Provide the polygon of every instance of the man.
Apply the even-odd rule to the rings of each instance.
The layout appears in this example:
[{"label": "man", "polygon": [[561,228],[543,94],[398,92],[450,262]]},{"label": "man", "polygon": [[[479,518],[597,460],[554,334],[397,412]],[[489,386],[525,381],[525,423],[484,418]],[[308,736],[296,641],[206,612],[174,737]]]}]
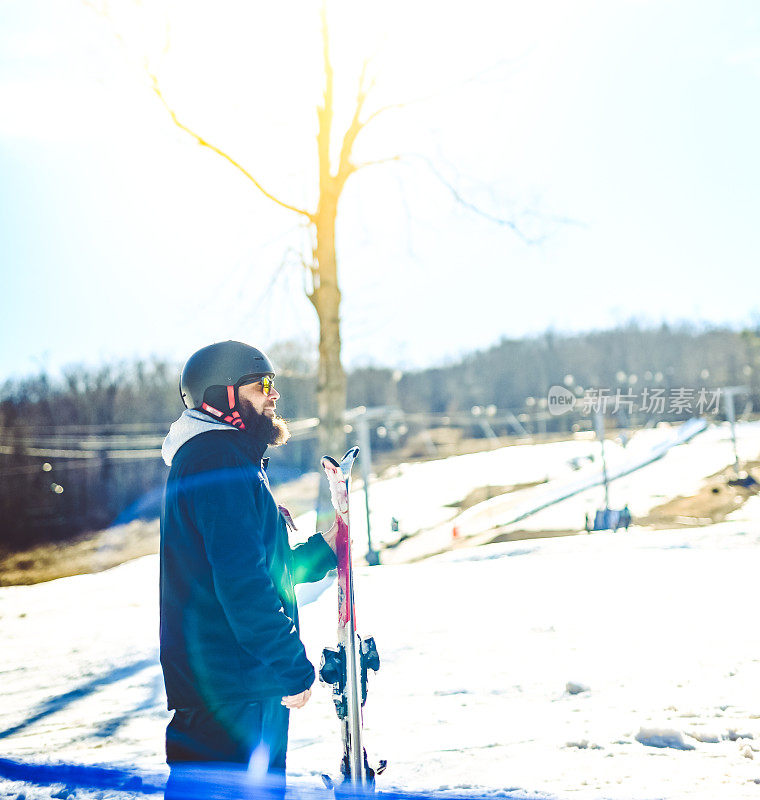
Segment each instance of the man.
[{"label": "man", "polygon": [[275,412],[279,394],[273,384],[274,370],[265,353],[240,342],[228,341],[204,347],[189,358],[182,371],[179,389],[187,411],[173,424],[163,446],[163,458],[170,467],[161,516],[160,636],[162,665],[169,709],[175,711],[166,733],[166,753],[171,772],[166,795],[177,792],[177,775],[190,766],[250,765],[271,775],[284,790],[289,711],[306,705],[315,675],[299,636],[294,584],[319,580],[337,563],[334,552],[337,525],[291,549],[288,543],[288,513],[278,508],[270,491],[263,454],[268,446],[282,446],[290,436],[286,424]]}]

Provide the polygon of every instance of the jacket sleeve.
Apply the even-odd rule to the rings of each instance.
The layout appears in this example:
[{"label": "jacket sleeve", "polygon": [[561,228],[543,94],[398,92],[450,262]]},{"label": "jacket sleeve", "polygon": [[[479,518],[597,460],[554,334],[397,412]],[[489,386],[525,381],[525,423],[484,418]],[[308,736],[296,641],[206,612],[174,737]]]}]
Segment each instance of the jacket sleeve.
[{"label": "jacket sleeve", "polygon": [[257,660],[271,668],[281,681],[285,694],[297,694],[310,687],[314,680],[314,668],[308,660],[293,620],[286,615],[268,570],[262,528],[262,498],[259,485],[255,484],[252,490],[250,469],[231,458],[218,455],[194,466],[212,478],[196,481],[192,493],[191,506],[198,530],[203,538],[213,577],[214,587],[227,619],[240,646]]},{"label": "jacket sleeve", "polygon": [[312,535],[305,543],[292,547],[292,566],[293,584],[319,581],[324,578],[328,571],[337,567],[337,557],[320,533]]}]

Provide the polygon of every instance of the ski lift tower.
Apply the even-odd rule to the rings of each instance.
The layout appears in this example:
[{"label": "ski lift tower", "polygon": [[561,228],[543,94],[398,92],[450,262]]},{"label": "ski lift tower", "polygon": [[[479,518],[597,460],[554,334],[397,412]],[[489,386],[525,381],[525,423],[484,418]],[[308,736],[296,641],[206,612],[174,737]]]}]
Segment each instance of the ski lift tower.
[{"label": "ski lift tower", "polygon": [[622,510],[609,508],[609,481],[607,467],[604,434],[604,417],[601,410],[596,410],[594,419],[596,433],[601,445],[604,492],[604,508],[597,510],[592,527],[589,531],[616,530],[622,526],[627,530],[631,522],[631,515],[627,503]]},{"label": "ski lift tower", "polygon": [[743,473],[740,469],[740,464],[737,447],[735,423],[735,408],[734,397],[738,394],[745,394],[749,392],[748,386],[733,386],[723,388],[726,415],[730,425],[731,437],[733,450],[734,460],[733,466],[734,470],[734,478],[729,480],[729,485],[740,485],[746,487],[752,486],[756,483],[755,479],[747,473]]},{"label": "ski lift tower", "polygon": [[603,414],[600,410],[596,410],[594,419],[596,435],[601,445],[605,504],[605,509],[609,510],[609,485],[606,458],[604,433],[605,435],[604,418]]}]

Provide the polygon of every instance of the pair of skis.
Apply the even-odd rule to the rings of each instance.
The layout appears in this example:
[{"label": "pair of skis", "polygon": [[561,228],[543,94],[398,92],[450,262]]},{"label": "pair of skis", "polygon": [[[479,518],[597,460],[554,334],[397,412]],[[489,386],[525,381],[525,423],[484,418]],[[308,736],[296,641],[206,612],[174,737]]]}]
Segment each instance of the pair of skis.
[{"label": "pair of skis", "polygon": [[[323,457],[321,463],[329,481],[332,502],[335,509],[338,528],[336,541],[338,597],[338,648],[324,648],[319,672],[321,680],[333,686],[333,699],[340,724],[343,747],[341,770],[344,786],[351,789],[374,789],[374,777],[385,769],[386,762],[381,761],[375,771],[370,767],[363,743],[363,729],[362,708],[366,700],[368,670],[379,670],[379,658],[373,637],[361,639],[356,630],[351,549],[349,505],[349,486],[352,466],[359,452],[359,447],[352,447],[339,462],[328,456]],[[336,788],[330,776],[322,775],[327,788]]]}]

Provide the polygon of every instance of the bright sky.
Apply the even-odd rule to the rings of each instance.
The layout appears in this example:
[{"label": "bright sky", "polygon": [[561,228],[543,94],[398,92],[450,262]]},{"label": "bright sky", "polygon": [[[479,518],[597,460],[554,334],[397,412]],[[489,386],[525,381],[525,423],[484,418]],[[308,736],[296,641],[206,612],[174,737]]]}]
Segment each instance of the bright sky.
[{"label": "bright sky", "polygon": [[[375,86],[368,107],[422,99],[381,117],[357,141],[359,161],[401,153],[427,156],[465,199],[493,215],[515,219],[534,244],[462,207],[420,159],[363,169],[346,185],[338,233],[345,361],[350,364],[428,365],[481,346],[547,329],[578,330],[608,326],[629,318],[749,323],[759,315],[760,196],[760,6],[752,0],[548,0],[473,4],[466,13],[433,14],[430,3],[335,3],[331,7],[338,97],[345,119],[363,56],[371,55]],[[321,86],[318,3],[112,2],[110,20],[81,0],[0,0],[0,319],[0,379],[67,364],[155,354],[180,360],[208,342],[235,337],[266,348],[283,339],[317,340],[316,315],[304,295],[304,275],[297,257],[307,242],[296,217],[272,206],[237,170],[176,128],[150,88],[143,64],[150,63],[178,117],[239,161],[273,192],[295,205],[314,203],[316,106]]]}]

